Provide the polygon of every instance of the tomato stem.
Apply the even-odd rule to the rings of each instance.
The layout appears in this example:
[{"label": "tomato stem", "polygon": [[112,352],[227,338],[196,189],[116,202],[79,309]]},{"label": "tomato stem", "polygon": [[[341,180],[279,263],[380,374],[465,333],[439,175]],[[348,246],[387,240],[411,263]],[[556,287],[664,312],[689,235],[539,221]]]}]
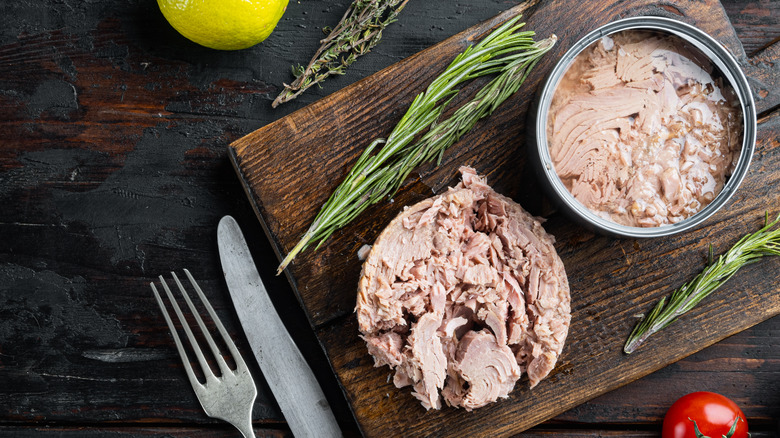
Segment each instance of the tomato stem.
[{"label": "tomato stem", "polygon": [[[726,435],[722,435],[722,438],[731,438],[735,432],[737,424],[740,420],[745,421],[738,415],[737,415],[730,429]],[[697,438],[711,438],[702,434],[698,427],[697,422],[689,417],[688,416],[688,420],[693,422],[694,426],[694,430]]]},{"label": "tomato stem", "polygon": [[723,435],[723,438],[731,438],[734,433],[736,429],[737,424],[741,419],[742,421],[741,416],[737,415],[727,435]]},{"label": "tomato stem", "polygon": [[710,437],[703,435],[699,429],[697,424],[696,421],[688,417],[688,420],[693,422],[694,426],[694,430],[696,435],[696,438],[710,438]]}]

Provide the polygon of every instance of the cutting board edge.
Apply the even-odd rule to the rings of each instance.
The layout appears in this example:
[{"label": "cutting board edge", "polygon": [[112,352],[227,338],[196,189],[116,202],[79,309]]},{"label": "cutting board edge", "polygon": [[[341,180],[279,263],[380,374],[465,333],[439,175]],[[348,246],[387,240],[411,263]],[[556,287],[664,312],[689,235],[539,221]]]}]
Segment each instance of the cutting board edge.
[{"label": "cutting board edge", "polygon": [[[280,262],[283,258],[279,243],[273,235],[265,219],[259,197],[255,196],[252,188],[242,170],[240,160],[236,150],[232,143],[227,146],[229,159],[241,183],[241,185],[264,232],[270,243],[276,257]],[[297,299],[300,306],[306,311],[306,307],[304,305],[298,290],[297,284],[289,271],[285,269],[285,275]],[[308,314],[307,319],[311,328],[315,329]]]}]

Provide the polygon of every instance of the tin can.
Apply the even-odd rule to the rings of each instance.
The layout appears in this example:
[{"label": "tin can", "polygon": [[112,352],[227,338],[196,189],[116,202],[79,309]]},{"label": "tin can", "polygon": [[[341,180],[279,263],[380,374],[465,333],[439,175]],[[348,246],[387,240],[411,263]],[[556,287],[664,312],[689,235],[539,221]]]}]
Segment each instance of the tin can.
[{"label": "tin can", "polygon": [[[614,21],[591,32],[574,44],[555,65],[538,91],[537,96],[529,112],[529,123],[528,148],[530,161],[547,195],[557,204],[558,208],[575,221],[594,231],[611,236],[641,238],[668,236],[689,230],[699,225],[723,207],[737,190],[748,171],[755,147],[756,133],[756,109],[747,79],[734,58],[720,43],[702,31],[688,24],[668,18],[651,16],[641,16]],[[557,175],[549,151],[547,135],[548,113],[553,96],[561,79],[577,56],[584,50],[603,37],[625,30],[649,31],[673,35],[692,45],[707,57],[734,91],[740,103],[743,119],[742,145],[736,166],[720,193],[705,207],[685,220],[672,224],[653,227],[635,227],[618,224],[595,214],[574,198]]]}]

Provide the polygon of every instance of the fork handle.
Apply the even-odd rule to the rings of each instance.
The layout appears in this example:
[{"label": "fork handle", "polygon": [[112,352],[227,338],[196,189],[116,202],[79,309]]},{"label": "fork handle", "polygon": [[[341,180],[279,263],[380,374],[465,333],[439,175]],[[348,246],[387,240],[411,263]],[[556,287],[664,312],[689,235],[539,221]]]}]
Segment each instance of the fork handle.
[{"label": "fork handle", "polygon": [[251,416],[242,424],[233,424],[240,432],[244,438],[256,438],[251,420]]}]

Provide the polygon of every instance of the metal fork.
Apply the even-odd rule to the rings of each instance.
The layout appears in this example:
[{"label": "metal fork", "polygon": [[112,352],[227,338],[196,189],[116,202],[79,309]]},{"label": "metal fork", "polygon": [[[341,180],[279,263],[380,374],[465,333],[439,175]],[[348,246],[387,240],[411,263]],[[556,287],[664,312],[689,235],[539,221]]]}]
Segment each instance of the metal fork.
[{"label": "metal fork", "polygon": [[208,365],[200,347],[176,300],[163,277],[159,276],[160,282],[185,332],[199,363],[206,381],[202,384],[198,381],[181,340],[158,291],[153,281],[150,285],[171,332],[189,379],[204,411],[208,416],[226,421],[236,427],[245,438],[255,438],[251,422],[251,412],[257,393],[255,384],[242,357],[202,291],[188,270],[183,270],[210,316],[231,354],[236,365],[235,371],[229,368],[187,292],[174,272],[170,272],[207,342],[219,366],[221,376],[217,377]]}]

